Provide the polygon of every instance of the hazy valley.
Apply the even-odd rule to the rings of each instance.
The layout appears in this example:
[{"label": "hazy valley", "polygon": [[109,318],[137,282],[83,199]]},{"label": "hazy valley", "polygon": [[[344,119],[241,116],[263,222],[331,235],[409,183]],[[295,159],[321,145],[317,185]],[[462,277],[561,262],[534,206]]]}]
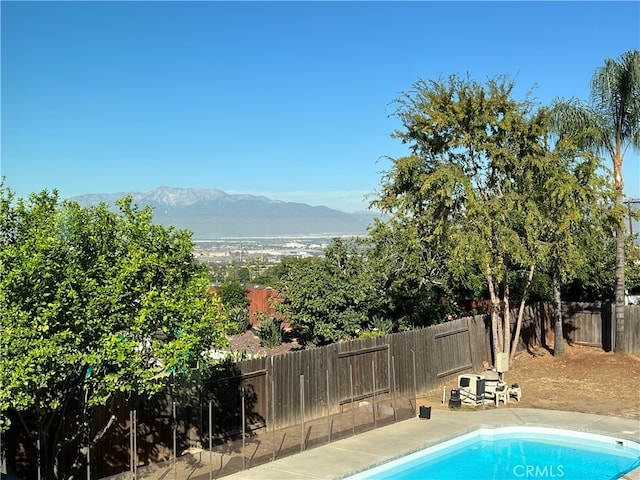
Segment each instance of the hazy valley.
[{"label": "hazy valley", "polygon": [[365,236],[368,227],[378,215],[371,213],[348,213],[322,206],[313,206],[302,203],[280,201],[261,196],[242,194],[229,194],[216,189],[160,187],[148,192],[130,192],[82,195],[70,199],[84,206],[92,206],[103,202],[111,205],[129,194],[140,207],[148,205],[154,209],[154,223],[192,231],[196,247],[196,254],[199,259],[208,263],[227,263],[255,258],[267,262],[277,261],[285,256],[319,256],[334,237]]}]

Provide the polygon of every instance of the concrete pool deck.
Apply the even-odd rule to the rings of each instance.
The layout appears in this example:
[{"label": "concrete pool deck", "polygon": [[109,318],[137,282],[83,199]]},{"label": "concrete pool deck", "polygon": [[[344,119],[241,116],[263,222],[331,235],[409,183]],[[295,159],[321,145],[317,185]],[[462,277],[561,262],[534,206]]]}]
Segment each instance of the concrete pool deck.
[{"label": "concrete pool deck", "polygon": [[[480,428],[493,428],[507,426],[529,426],[550,427],[594,433],[640,442],[640,420],[580,413],[531,409],[503,408],[470,412],[439,410],[433,410],[430,420],[416,418],[400,422],[345,439],[221,478],[228,480],[290,480],[319,479],[339,479]],[[640,480],[640,468],[621,478]]]},{"label": "concrete pool deck", "polygon": [[[599,434],[634,441],[640,444],[640,420],[591,414],[524,408],[494,408],[476,411],[456,411],[441,409],[432,409],[430,419],[413,418],[311,449],[233,474],[215,478],[228,480],[337,480],[478,429],[517,426],[550,427]],[[167,464],[139,468],[137,478],[147,480],[209,480],[208,452],[179,457],[175,471]],[[640,480],[640,467],[623,476],[620,480]],[[133,478],[128,472],[108,478],[112,480],[123,480]]]}]

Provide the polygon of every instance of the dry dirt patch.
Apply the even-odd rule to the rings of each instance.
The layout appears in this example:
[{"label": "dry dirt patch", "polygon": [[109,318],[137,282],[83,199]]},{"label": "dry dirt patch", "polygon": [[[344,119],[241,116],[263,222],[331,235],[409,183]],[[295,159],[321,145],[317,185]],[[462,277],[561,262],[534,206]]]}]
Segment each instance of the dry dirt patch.
[{"label": "dry dirt patch", "polygon": [[[640,355],[606,352],[597,348],[574,345],[565,347],[566,353],[560,357],[554,357],[545,349],[538,347],[529,352],[520,352],[513,360],[509,371],[505,373],[505,381],[509,384],[517,383],[522,389],[522,400],[518,403],[509,403],[509,408],[538,408],[618,416],[640,419]],[[452,380],[446,384],[446,402],[442,405],[443,390],[441,386],[419,399],[423,402],[428,402],[435,408],[447,408],[449,390],[455,387],[456,380]]]},{"label": "dry dirt patch", "polygon": [[249,355],[256,355],[260,356],[267,355],[271,356],[274,355],[283,354],[292,351],[298,350],[302,348],[295,339],[287,338],[285,342],[274,348],[267,348],[261,346],[259,337],[255,334],[253,330],[248,330],[242,334],[228,337],[231,351],[243,351]]}]

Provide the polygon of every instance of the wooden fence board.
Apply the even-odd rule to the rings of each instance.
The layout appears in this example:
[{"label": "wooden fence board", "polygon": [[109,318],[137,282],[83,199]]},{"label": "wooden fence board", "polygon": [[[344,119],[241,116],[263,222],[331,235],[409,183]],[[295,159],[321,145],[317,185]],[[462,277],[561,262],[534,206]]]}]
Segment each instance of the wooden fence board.
[{"label": "wooden fence board", "polygon": [[603,347],[603,327],[601,309],[588,305],[576,303],[564,304],[562,309],[564,334],[569,342],[588,346]]},{"label": "wooden fence board", "polygon": [[635,305],[625,307],[625,328],[626,352],[637,354],[640,354],[640,306]]}]

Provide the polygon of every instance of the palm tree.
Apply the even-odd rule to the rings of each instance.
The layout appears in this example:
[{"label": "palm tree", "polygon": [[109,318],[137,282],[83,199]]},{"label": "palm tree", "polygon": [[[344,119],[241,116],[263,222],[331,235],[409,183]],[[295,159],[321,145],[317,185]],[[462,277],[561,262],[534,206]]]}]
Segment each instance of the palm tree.
[{"label": "palm tree", "polygon": [[[624,185],[622,171],[624,156],[628,148],[640,149],[640,50],[630,50],[621,55],[619,59],[606,59],[604,65],[596,70],[591,82],[590,100],[587,104],[574,99],[568,101],[560,100],[553,103],[553,128],[560,138],[573,139],[579,147],[605,153],[610,156],[613,166],[613,184],[616,194],[616,202],[619,208],[623,208],[623,189]],[[616,227],[615,308],[616,333],[615,338],[615,351],[625,352],[624,329],[625,277],[625,229],[624,222],[621,217]]]}]

